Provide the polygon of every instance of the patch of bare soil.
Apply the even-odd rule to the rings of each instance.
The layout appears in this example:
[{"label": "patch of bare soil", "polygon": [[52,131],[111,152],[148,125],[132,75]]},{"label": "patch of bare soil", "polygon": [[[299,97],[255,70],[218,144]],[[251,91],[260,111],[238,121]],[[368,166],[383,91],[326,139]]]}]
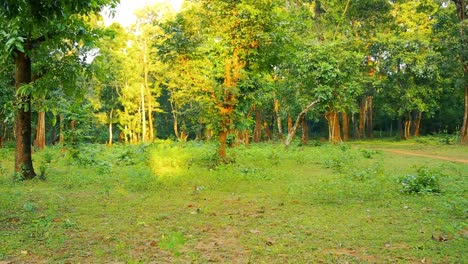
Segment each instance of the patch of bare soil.
[{"label": "patch of bare soil", "polygon": [[208,262],[219,263],[249,263],[249,252],[242,245],[240,241],[241,232],[233,227],[228,226],[221,229],[219,228],[207,227],[203,230],[207,237],[199,241],[195,246],[195,250],[201,254],[202,258],[207,260]]},{"label": "patch of bare soil", "polygon": [[380,259],[376,256],[366,254],[364,249],[358,248],[360,249],[358,249],[357,249],[337,248],[339,249],[330,249],[326,250],[327,252],[332,254],[337,257],[344,256],[348,256],[353,257],[361,261],[364,261],[368,263],[382,263],[381,259]]},{"label": "patch of bare soil", "polygon": [[424,157],[429,158],[442,160],[456,162],[468,164],[468,160],[449,157],[436,155],[429,154],[417,152],[410,151],[406,151],[393,149],[378,149],[380,150],[396,154],[406,155]]}]

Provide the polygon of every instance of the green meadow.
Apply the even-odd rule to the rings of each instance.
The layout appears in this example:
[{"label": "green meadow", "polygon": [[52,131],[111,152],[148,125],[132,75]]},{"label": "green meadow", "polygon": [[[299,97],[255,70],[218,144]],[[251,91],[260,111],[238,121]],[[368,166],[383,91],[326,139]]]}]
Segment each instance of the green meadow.
[{"label": "green meadow", "polygon": [[70,147],[49,147],[33,154],[36,171],[43,176],[28,182],[15,179],[13,169],[14,148],[0,148],[0,263],[288,263],[466,263],[468,243],[467,208],[468,164],[434,158],[400,154],[387,151],[393,149],[468,160],[467,146],[451,145],[429,137],[407,142],[375,141],[333,145],[316,142],[308,146],[293,145],[287,150],[280,144],[266,143],[228,149],[229,164],[220,163],[216,155],[217,145],[209,143],[159,141],[153,144],[109,147],[93,144]]}]

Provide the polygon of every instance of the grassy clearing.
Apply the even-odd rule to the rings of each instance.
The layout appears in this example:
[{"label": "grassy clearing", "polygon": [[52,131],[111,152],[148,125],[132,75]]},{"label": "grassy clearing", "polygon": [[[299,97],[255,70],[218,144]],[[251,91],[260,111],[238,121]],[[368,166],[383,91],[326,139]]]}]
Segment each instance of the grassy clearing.
[{"label": "grassy clearing", "polygon": [[[466,263],[468,229],[466,220],[468,204],[466,195],[468,168],[466,164],[404,156],[371,149],[368,141],[338,146],[323,145],[312,147],[299,147],[286,150],[279,145],[264,144],[231,149],[229,154],[236,162],[218,166],[214,145],[197,143],[181,144],[163,141],[150,145],[105,147],[100,145],[86,145],[71,149],[49,148],[34,155],[36,167],[43,167],[47,181],[15,182],[11,180],[13,149],[0,149],[0,261],[27,262],[78,262],[177,263],[196,262],[309,263],[313,262],[336,263],[412,263],[424,261],[435,263]],[[441,192],[437,194],[403,194],[401,179],[416,174],[421,167],[436,174]],[[462,157],[466,152],[466,147],[449,146],[446,151]],[[433,146],[419,143],[420,152]],[[390,148],[397,146],[390,143],[382,143]],[[402,150],[413,146],[398,145]]]}]

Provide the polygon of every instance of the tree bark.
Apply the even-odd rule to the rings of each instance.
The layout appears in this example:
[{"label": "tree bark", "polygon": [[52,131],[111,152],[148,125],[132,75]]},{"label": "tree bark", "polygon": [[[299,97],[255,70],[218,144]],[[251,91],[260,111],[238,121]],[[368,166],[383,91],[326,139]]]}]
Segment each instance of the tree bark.
[{"label": "tree bark", "polygon": [[367,96],[363,98],[362,99],[360,104],[359,121],[359,126],[357,135],[359,139],[361,139],[365,137],[365,126],[367,114]]},{"label": "tree bark", "polygon": [[38,111],[38,117],[36,131],[36,136],[34,142],[34,146],[39,149],[44,149],[46,144],[45,133],[45,113],[44,111],[40,111],[39,113]]},{"label": "tree bark", "polygon": [[288,134],[292,132],[291,131],[293,127],[293,122],[292,117],[288,114],[287,120],[288,128]]},{"label": "tree bark", "polygon": [[[468,85],[466,85],[465,88],[464,99],[465,107],[464,114],[463,123],[461,131],[461,143],[464,144],[468,144]],[[466,74],[465,75],[466,77]]]},{"label": "tree bark", "polygon": [[146,118],[145,99],[145,89],[144,85],[141,85],[141,111],[142,117],[141,115],[142,133],[142,142],[145,143],[146,141],[147,133]]},{"label": "tree bark", "polygon": [[109,116],[109,123],[108,127],[109,131],[109,138],[108,145],[111,146],[113,145],[113,113],[114,109],[111,109]]},{"label": "tree bark", "polygon": [[255,126],[254,130],[253,141],[257,143],[261,141],[262,130],[261,117],[261,113],[259,109],[256,109],[255,114]]},{"label": "tree bark", "polygon": [[404,122],[404,139],[406,140],[410,139],[411,135],[411,124],[412,126],[411,114],[409,113],[408,112]]},{"label": "tree bark", "polygon": [[349,134],[350,130],[349,125],[349,118],[347,113],[346,112],[342,112],[342,121],[343,127],[342,125],[343,133],[343,141],[348,141],[349,139]]},{"label": "tree bark", "polygon": [[282,123],[281,118],[279,110],[279,102],[276,98],[274,101],[274,109],[276,117],[278,131],[279,139],[282,140],[283,140],[283,138]]},{"label": "tree bark", "polygon": [[414,123],[414,135],[415,137],[419,137],[420,135],[420,126],[422,118],[422,113],[421,111],[417,111],[416,117]]},{"label": "tree bark", "polygon": [[31,95],[22,95],[18,91],[23,86],[31,83],[31,59],[23,52],[17,51],[15,61],[15,86],[17,93],[17,98],[16,98],[19,108],[16,114],[15,131],[16,138],[15,171],[22,179],[33,179],[36,175],[32,162],[32,155],[31,144],[32,130],[31,123],[32,119],[31,112]]},{"label": "tree bark", "polygon": [[[457,14],[460,25],[458,26],[459,30],[460,47],[459,51],[459,55],[460,63],[463,68],[464,76],[466,83],[466,77],[468,74],[468,65],[466,59],[466,46],[467,42],[464,30],[466,26],[464,21],[466,18],[466,13],[467,13],[466,9],[467,5],[465,0],[452,0],[456,6]],[[464,110],[463,123],[460,131],[461,143],[464,144],[468,144],[468,86],[465,82],[464,91]]]},{"label": "tree bark", "polygon": [[59,143],[62,147],[64,144],[64,118],[63,114],[60,114],[59,117]]},{"label": "tree bark", "polygon": [[340,132],[341,132],[339,121],[338,112],[336,111],[329,111],[331,112],[327,113],[326,118],[328,122],[329,130],[329,142],[333,144],[336,144],[342,141]]},{"label": "tree bark", "polygon": [[302,118],[301,125],[302,130],[302,134],[301,141],[303,145],[307,145],[309,138],[309,132],[307,119],[305,114]]},{"label": "tree bark", "polygon": [[[294,125],[288,133],[288,134],[284,143],[285,147],[289,147],[290,144],[296,133],[298,127],[303,116],[319,102],[321,101],[318,99],[309,104],[307,107],[303,109],[296,119],[296,121]],[[288,115],[288,119],[290,118]]]}]

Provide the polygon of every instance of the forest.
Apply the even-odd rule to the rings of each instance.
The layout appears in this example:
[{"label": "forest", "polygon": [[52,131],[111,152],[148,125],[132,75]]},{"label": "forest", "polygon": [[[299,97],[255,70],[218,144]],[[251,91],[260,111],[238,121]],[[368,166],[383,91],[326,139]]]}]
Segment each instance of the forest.
[{"label": "forest", "polygon": [[[146,6],[135,12],[136,21],[127,27],[117,23],[107,25],[103,17],[114,13],[120,0],[0,0],[0,242],[0,263],[72,262],[177,263],[235,262],[272,263],[296,262],[349,263],[455,263],[466,258],[467,237],[466,210],[468,123],[467,4],[465,0],[185,0],[180,11],[163,2]],[[103,241],[102,245],[82,244],[86,241]],[[357,230],[360,222],[365,222],[365,228]],[[374,237],[376,231],[383,232],[381,238]],[[399,227],[407,233],[398,237]],[[100,227],[100,220],[112,224]],[[136,233],[134,241],[126,234]]]}]

